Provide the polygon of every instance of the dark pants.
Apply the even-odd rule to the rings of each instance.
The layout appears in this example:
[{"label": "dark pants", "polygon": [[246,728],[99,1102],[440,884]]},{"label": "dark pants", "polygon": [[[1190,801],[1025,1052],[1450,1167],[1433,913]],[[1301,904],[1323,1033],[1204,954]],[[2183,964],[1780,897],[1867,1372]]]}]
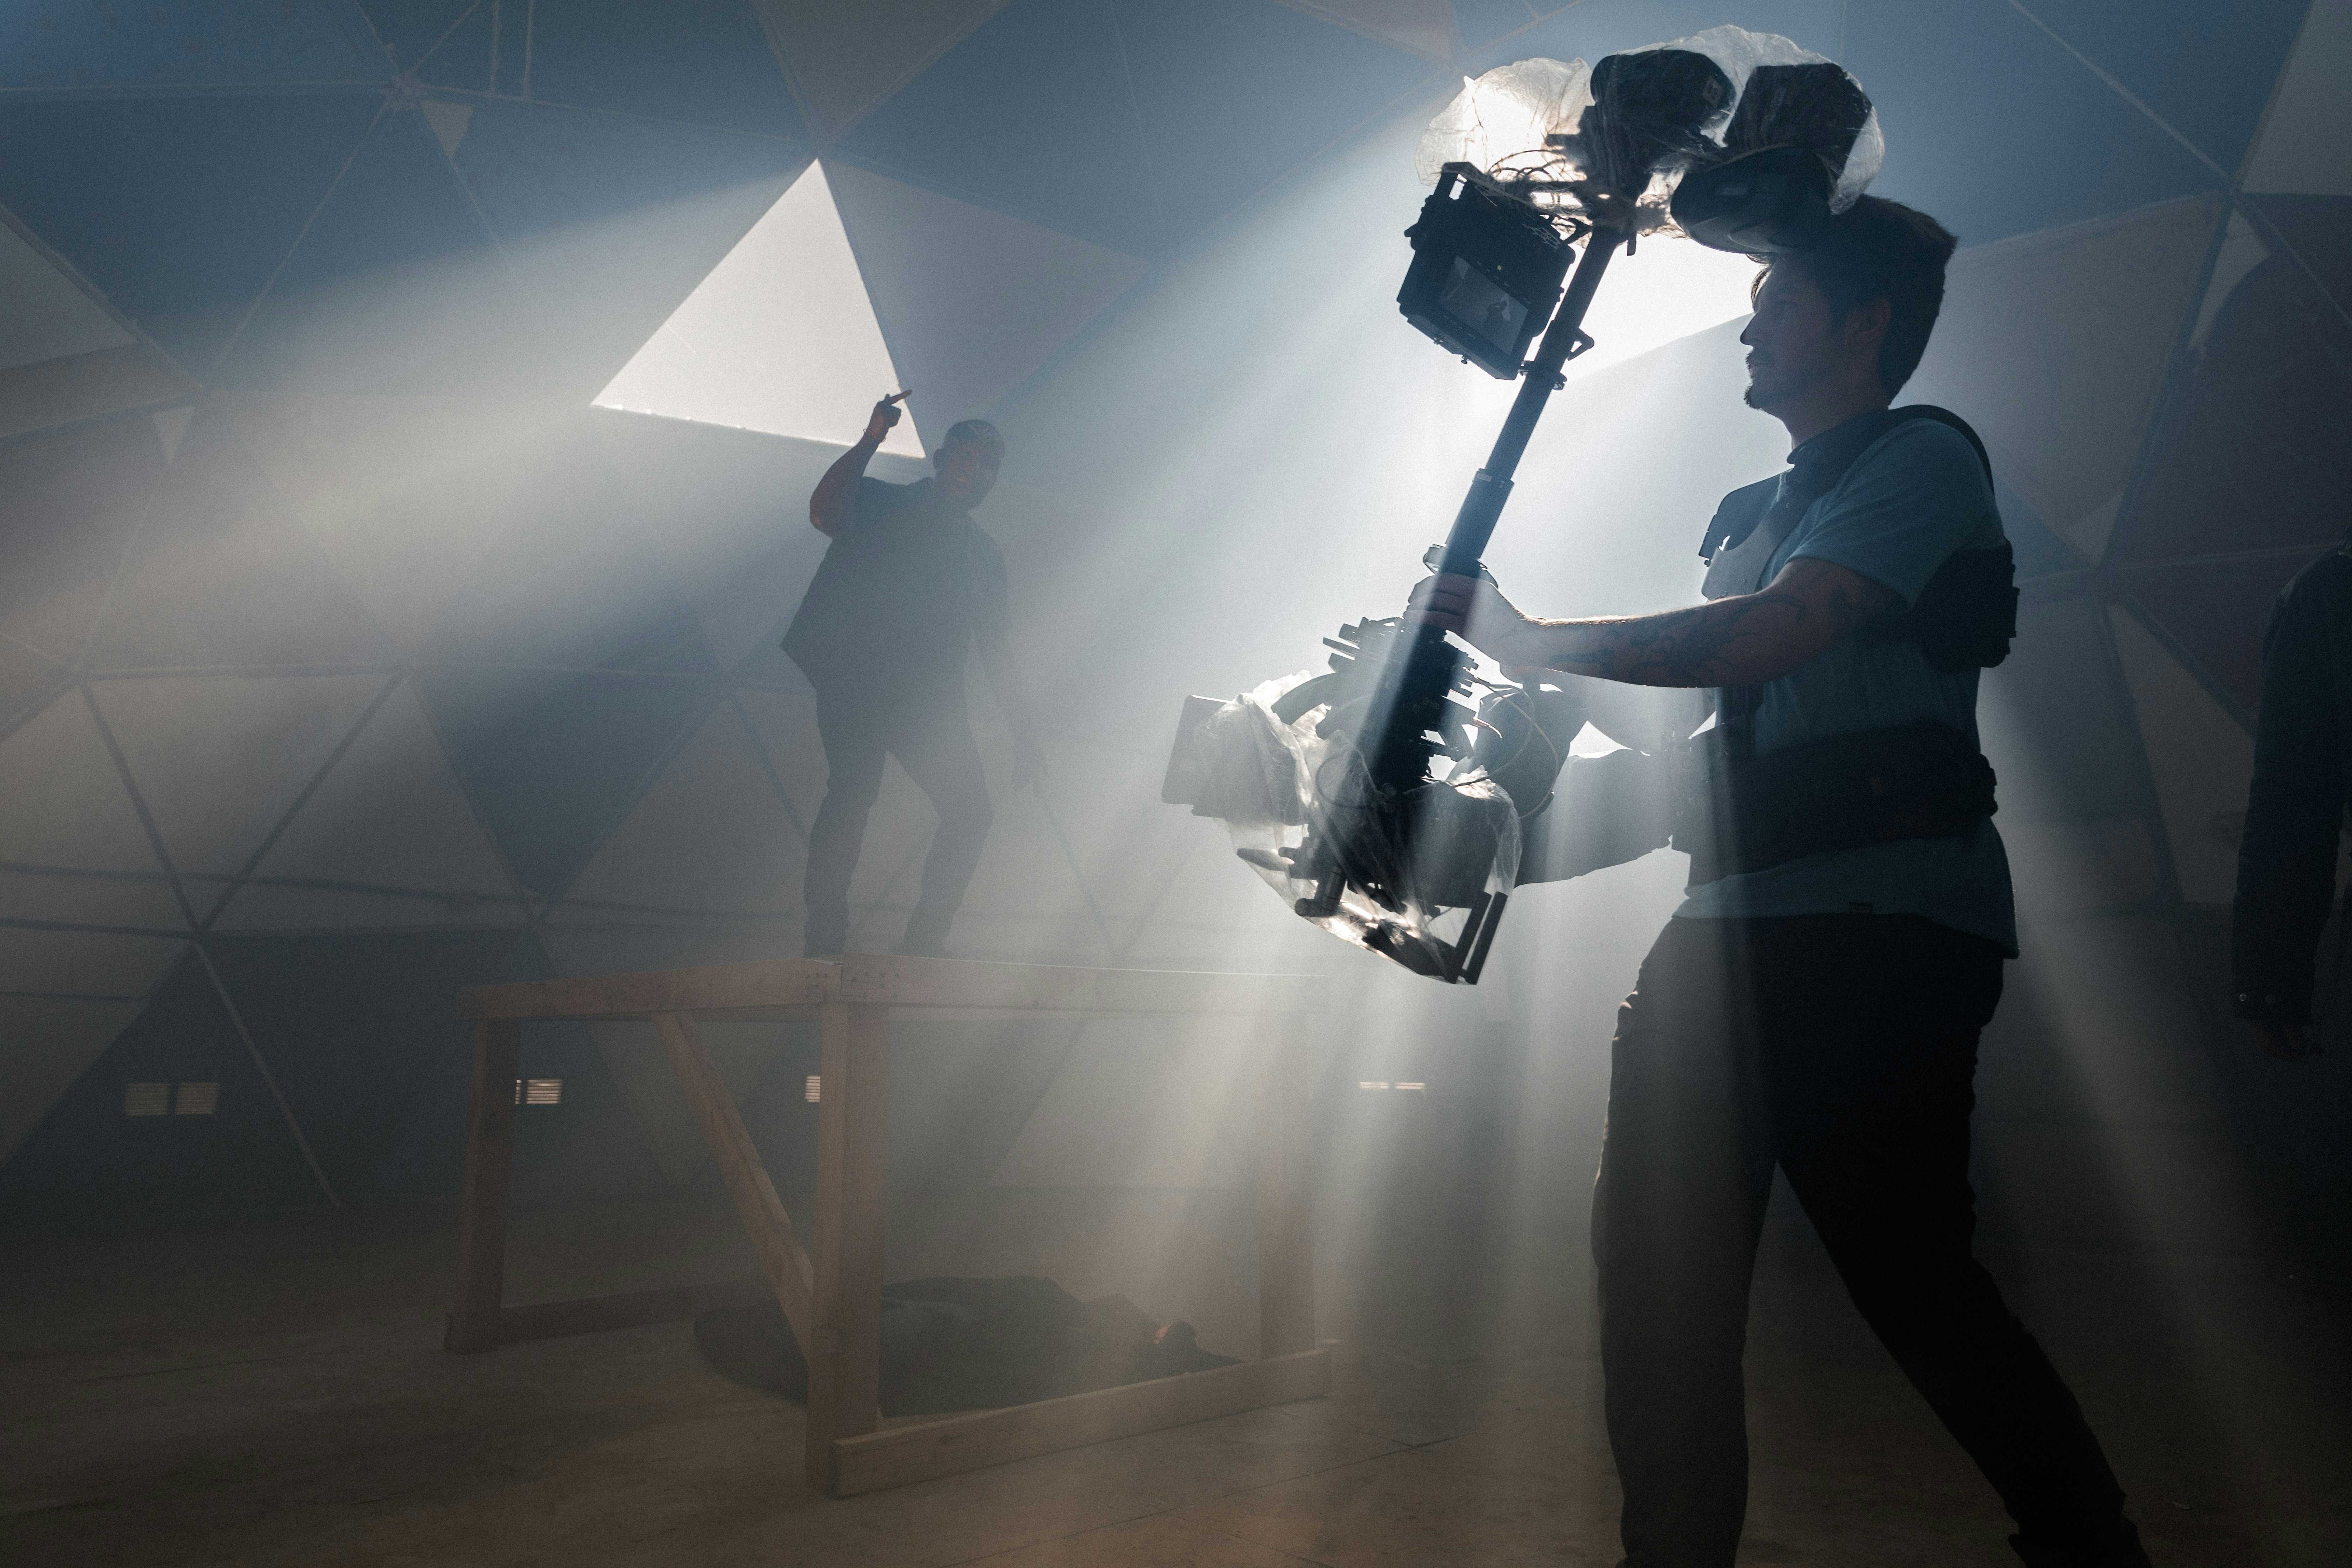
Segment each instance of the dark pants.
[{"label": "dark pants", "polygon": [[1920,1393],[1996,1489],[2020,1527],[2017,1552],[2033,1564],[2143,1564],[2117,1484],[2074,1399],[1971,1253],[1974,1211],[1967,1168],[1977,1038],[2000,995],[2002,958],[1991,944],[1916,918],[1859,915],[1727,921],[1669,920],[1620,1011],[1593,1234],[1601,1301],[1607,1424],[1624,1492],[1622,1529],[1628,1568],[1730,1568],[1741,1531],[1748,1487],[1742,1360],[1751,1273],[1777,1161],[1816,1228],[1857,1307]]},{"label": "dark pants", "polygon": [[827,791],[811,831],[804,889],[807,918],[804,952],[814,956],[843,952],[848,932],[848,896],[870,811],[879,790],[886,759],[893,755],[929,800],[940,818],[922,870],[919,900],[898,951],[933,956],[942,952],[949,928],[974,872],[993,818],[981,761],[960,693],[945,700],[885,705],[857,695],[819,695],[818,723],[829,770]]}]

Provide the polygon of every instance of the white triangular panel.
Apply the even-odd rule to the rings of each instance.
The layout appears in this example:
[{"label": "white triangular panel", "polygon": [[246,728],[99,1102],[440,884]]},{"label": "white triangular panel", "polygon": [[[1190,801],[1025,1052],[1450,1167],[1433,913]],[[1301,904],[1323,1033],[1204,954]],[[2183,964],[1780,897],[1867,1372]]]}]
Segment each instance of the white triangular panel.
[{"label": "white triangular panel", "polygon": [[2294,50],[2284,72],[2242,183],[2245,190],[2261,193],[2352,195],[2352,0],[2313,0]]},{"label": "white triangular panel", "polygon": [[1944,405],[1968,418],[1986,440],[1997,473],[2042,518],[2092,560],[2098,559],[2158,398],[2183,314],[2189,309],[2222,214],[2220,197],[2200,196],[2158,204],[2128,214],[2004,240],[1959,253],[1950,268],[1947,300],[1922,366],[1897,401]]},{"label": "white triangular panel", "polygon": [[[598,395],[596,405],[847,446],[857,438],[877,399],[903,387],[876,318],[822,164],[813,163]],[[925,450],[909,416],[886,437],[883,452],[919,458]]]},{"label": "white triangular panel", "polygon": [[40,1122],[52,1106],[137,1016],[142,1004],[133,1001],[86,1001],[42,997],[0,996],[0,1163]]},{"label": "white triangular panel", "polygon": [[2117,654],[2128,684],[2165,822],[2181,895],[2189,903],[2228,904],[2234,896],[2238,853],[2252,769],[2253,749],[2252,737],[2129,612],[2118,606],[2111,610]]},{"label": "white triangular panel", "polygon": [[478,895],[505,895],[512,889],[440,747],[413,685],[404,683],[383,703],[283,831],[255,871],[258,877],[354,883]]},{"label": "white triangular panel", "polygon": [[0,370],[130,345],[134,340],[115,318],[11,228],[0,224]]},{"label": "white triangular panel", "polygon": [[569,888],[565,898],[687,910],[785,913],[798,909],[804,853],[800,832],[771,781],[742,719],[730,704],[721,703]]},{"label": "white triangular panel", "polygon": [[774,39],[804,113],[814,129],[835,137],[902,87],[1003,5],[1005,0],[864,0],[853,5],[835,0],[754,0],[754,5]]},{"label": "white triangular panel", "polygon": [[1455,50],[1454,19],[1450,0],[1280,0],[1283,4],[1443,65],[1453,60]]},{"label": "white triangular panel", "polygon": [[105,742],[79,691],[69,691],[0,743],[0,861],[89,870],[153,873],[163,870]]},{"label": "white triangular panel", "polygon": [[839,209],[893,361],[914,391],[908,405],[934,439],[957,420],[975,416],[1024,378],[1147,269],[1136,258],[994,212],[845,166],[831,172]]},{"label": "white triangular panel", "polygon": [[380,675],[120,680],[98,683],[93,691],[174,866],[182,871],[236,874],[299,796],[385,681]]}]

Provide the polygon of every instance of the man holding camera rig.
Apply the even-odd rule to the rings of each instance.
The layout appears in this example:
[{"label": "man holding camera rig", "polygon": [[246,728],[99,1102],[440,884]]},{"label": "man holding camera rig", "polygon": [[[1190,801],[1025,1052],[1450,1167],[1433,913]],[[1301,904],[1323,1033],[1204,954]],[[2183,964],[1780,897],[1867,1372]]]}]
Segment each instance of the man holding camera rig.
[{"label": "man holding camera rig", "polygon": [[993,816],[965,700],[967,648],[976,649],[1017,743],[1016,786],[1030,784],[1038,770],[1034,725],[1010,651],[1006,576],[1002,552],[969,515],[993,486],[1005,445],[993,425],[971,419],[951,426],[934,456],[935,478],[898,486],[865,476],[864,468],[901,416],[902,390],[876,404],[864,434],[824,474],[809,500],[811,524],[833,541],[781,645],[816,689],[819,731],[829,767],[827,792],[811,830],[804,885],[806,956],[839,954],[847,944],[849,889],[887,757],[895,756],[937,812],[939,824],[922,868],[919,897],[898,951],[909,955],[938,956],[980,858]]},{"label": "man holding camera rig", "polygon": [[1706,810],[1675,833],[1694,856],[1688,896],[1648,954],[1619,1016],[1594,1219],[1608,1426],[1622,1484],[1626,1568],[1730,1568],[1742,1528],[1747,1464],[1741,1364],[1749,1282],[1776,1161],[1786,1173],[1867,1321],[2000,1494],[2020,1528],[2011,1544],[2034,1568],[2146,1564],[2118,1484],[2073,1396],[1971,1253],[1973,1195],[1966,1179],[1976,1047],[2017,949],[2010,881],[1973,718],[1979,670],[2002,656],[2014,622],[2009,557],[1980,443],[1951,415],[1887,406],[1920,361],[1940,306],[1953,237],[1923,213],[1865,196],[1803,252],[1774,258],[1755,292],[1746,402],[1782,421],[1793,445],[1789,473],[1727,496],[1707,532],[1707,604],[1619,620],[1545,621],[1521,614],[1490,581],[1440,575],[1416,589],[1412,609],[1515,671],[1554,670],[1645,687],[1713,689],[1717,723],[1693,743]]}]

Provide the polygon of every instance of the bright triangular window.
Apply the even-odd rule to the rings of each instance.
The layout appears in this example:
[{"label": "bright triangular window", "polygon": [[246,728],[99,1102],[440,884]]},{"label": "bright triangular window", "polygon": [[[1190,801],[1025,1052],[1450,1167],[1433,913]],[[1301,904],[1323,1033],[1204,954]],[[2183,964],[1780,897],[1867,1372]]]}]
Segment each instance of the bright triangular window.
[{"label": "bright triangular window", "polygon": [[[813,163],[594,399],[596,405],[846,446],[861,431],[873,402],[901,385],[822,166]],[[883,452],[919,458],[925,454],[912,417],[907,417],[885,438]]]}]

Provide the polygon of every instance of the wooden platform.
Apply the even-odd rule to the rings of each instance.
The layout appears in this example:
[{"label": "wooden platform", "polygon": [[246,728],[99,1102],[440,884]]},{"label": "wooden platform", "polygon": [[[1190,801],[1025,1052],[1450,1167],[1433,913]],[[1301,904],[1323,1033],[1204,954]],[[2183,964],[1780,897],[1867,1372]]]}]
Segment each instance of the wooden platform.
[{"label": "wooden platform", "polygon": [[[715,1305],[775,1296],[809,1363],[810,1396],[805,1471],[811,1486],[843,1496],[1328,1392],[1329,1362],[1315,1339],[1304,1136],[1291,1032],[1324,1007],[1324,984],[1314,977],[1088,969],[855,955],[468,987],[458,994],[458,1016],[477,1023],[457,1288],[445,1342],[451,1351],[486,1351],[506,1342],[689,1318]],[[1261,1360],[1213,1371],[881,1430],[877,1407],[889,1020],[898,1012],[936,1018],[960,1013],[1220,1015],[1265,1038],[1257,1096]],[[762,1265],[753,1280],[517,1307],[503,1305],[503,1264],[521,1026],[530,1020],[642,1019],[655,1023]],[[814,1259],[786,1212],[695,1027],[698,1020],[812,1019],[821,1024],[819,1151]]]}]

